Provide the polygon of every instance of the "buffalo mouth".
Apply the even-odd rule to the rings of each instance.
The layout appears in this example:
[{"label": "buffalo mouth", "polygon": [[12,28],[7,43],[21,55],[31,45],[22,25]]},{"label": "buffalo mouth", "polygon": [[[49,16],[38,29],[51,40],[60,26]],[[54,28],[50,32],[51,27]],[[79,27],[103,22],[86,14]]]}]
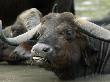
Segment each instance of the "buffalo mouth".
[{"label": "buffalo mouth", "polygon": [[[54,70],[54,69],[59,69],[59,68],[62,68],[62,66],[60,66],[54,62],[54,58],[52,58],[52,56],[51,57],[48,57],[49,54],[42,54],[42,53],[37,53],[32,56],[32,60],[34,65],[36,65],[42,68],[45,68],[46,70]],[[53,54],[50,54],[50,55],[53,55]],[[55,54],[54,55],[55,55]]]},{"label": "buffalo mouth", "polygon": [[44,64],[44,61],[45,59],[41,57],[37,56],[33,56],[32,59],[34,63],[40,66]]},{"label": "buffalo mouth", "polygon": [[33,55],[32,53],[33,57],[32,55],[32,60],[34,63],[35,64],[39,66],[43,67],[50,64],[50,62],[46,56],[46,54],[36,53]]}]

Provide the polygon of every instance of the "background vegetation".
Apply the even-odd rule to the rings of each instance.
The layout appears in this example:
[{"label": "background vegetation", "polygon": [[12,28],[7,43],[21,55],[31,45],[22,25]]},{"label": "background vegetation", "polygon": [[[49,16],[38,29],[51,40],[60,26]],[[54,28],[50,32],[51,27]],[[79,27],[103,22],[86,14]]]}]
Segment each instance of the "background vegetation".
[{"label": "background vegetation", "polygon": [[106,17],[106,15],[109,15],[110,17],[110,0],[75,0],[75,4],[76,14],[80,15],[81,16],[90,20],[96,19],[94,20],[98,19],[97,20],[104,18],[102,17]]}]

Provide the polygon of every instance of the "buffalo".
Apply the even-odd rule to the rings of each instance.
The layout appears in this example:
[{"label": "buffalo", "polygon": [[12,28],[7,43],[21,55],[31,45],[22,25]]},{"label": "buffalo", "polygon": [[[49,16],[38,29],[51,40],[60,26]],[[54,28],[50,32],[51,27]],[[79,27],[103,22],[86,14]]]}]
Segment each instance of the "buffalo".
[{"label": "buffalo", "polygon": [[[4,29],[3,30],[4,35],[8,37],[14,37],[19,35],[31,29],[35,26],[40,23],[40,19],[42,16],[42,14],[37,9],[33,8],[30,9],[25,11],[20,14],[16,19],[16,20],[14,24],[9,26]],[[12,55],[12,54],[15,50],[16,52],[16,46],[11,46],[6,43],[5,42],[0,40],[0,60],[2,61],[6,61],[11,64],[11,63],[14,64],[20,63],[21,60],[24,60],[22,59],[17,59],[16,54]],[[27,41],[27,46],[31,45],[29,43],[28,45],[29,42],[28,43]],[[23,44],[22,42],[22,44],[17,47],[24,45]],[[24,43],[25,46],[26,44],[26,43]],[[17,48],[17,50],[18,49],[20,48]],[[32,45],[32,42],[31,43]]]},{"label": "buffalo", "polygon": [[[62,13],[50,13],[47,15],[41,18],[41,22],[36,26],[30,30],[18,36],[12,38],[8,38],[3,34],[2,29],[2,23],[0,23],[0,37],[1,39],[9,44],[14,45],[18,45],[22,43],[22,42],[26,42],[30,40],[35,40],[33,41],[37,42],[31,45],[32,48],[29,48],[31,55],[25,56],[24,56],[17,54],[20,57],[28,57],[30,56],[30,60],[32,60],[36,62],[37,64],[39,61],[39,66],[46,69],[54,72],[60,79],[65,80],[74,79],[78,77],[85,76],[89,74],[93,74],[95,73],[99,74],[110,73],[109,66],[109,58],[110,50],[109,45],[110,39],[109,34],[110,36],[110,31],[107,29],[99,26],[86,20],[82,19],[79,17],[69,12],[66,12]],[[37,36],[34,38],[32,37]]]},{"label": "buffalo", "polygon": [[9,0],[11,1],[7,0],[0,0],[0,18],[3,22],[3,26],[8,26],[12,24],[13,24],[16,19],[17,16],[22,12],[28,9],[32,8],[36,8],[40,10],[43,14],[44,15],[49,14],[47,13],[52,12],[52,7],[55,5],[53,4],[57,4],[58,8],[57,6],[57,11],[59,12],[70,11],[74,13],[74,9],[73,6],[74,8],[73,4],[74,6],[73,2],[74,4],[73,0]]}]

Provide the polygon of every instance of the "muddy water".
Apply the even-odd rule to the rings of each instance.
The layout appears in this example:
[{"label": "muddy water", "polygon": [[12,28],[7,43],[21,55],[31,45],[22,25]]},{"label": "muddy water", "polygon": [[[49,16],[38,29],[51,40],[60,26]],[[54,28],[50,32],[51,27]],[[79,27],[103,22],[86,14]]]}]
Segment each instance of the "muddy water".
[{"label": "muddy water", "polygon": [[110,75],[100,76],[98,75],[94,76],[90,76],[83,78],[79,78],[73,81],[74,80],[70,81],[60,81],[53,73],[37,67],[38,66],[20,66],[4,65],[0,65],[0,82],[110,82]]},{"label": "muddy water", "polygon": [[44,69],[39,69],[38,67],[34,66],[19,66],[5,65],[0,65],[0,82],[45,82],[43,81],[48,82],[54,82],[54,80],[58,80],[57,79],[52,72],[45,71]]}]

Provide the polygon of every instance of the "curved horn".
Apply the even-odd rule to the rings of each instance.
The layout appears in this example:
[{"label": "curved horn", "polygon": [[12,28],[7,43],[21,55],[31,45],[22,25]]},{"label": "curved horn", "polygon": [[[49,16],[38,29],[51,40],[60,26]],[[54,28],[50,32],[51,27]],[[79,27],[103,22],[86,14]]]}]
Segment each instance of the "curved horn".
[{"label": "curved horn", "polygon": [[40,23],[42,17],[42,13],[38,10],[36,8],[32,8],[30,9],[29,9],[23,12],[17,17],[17,21],[15,22],[19,22],[28,30],[32,29],[32,28]]},{"label": "curved horn", "polygon": [[88,21],[76,16],[74,16],[73,20],[74,22],[80,29],[81,30],[88,35],[101,40],[108,42],[110,42],[110,31],[106,29],[104,29],[104,28],[93,23]]},{"label": "curved horn", "polygon": [[13,38],[6,38],[3,32],[2,31],[2,22],[0,20],[0,39],[1,39],[11,45],[16,45],[20,44],[20,43],[31,39],[31,37],[32,39],[34,35],[39,33],[41,28],[41,23],[34,28],[25,33]]}]

